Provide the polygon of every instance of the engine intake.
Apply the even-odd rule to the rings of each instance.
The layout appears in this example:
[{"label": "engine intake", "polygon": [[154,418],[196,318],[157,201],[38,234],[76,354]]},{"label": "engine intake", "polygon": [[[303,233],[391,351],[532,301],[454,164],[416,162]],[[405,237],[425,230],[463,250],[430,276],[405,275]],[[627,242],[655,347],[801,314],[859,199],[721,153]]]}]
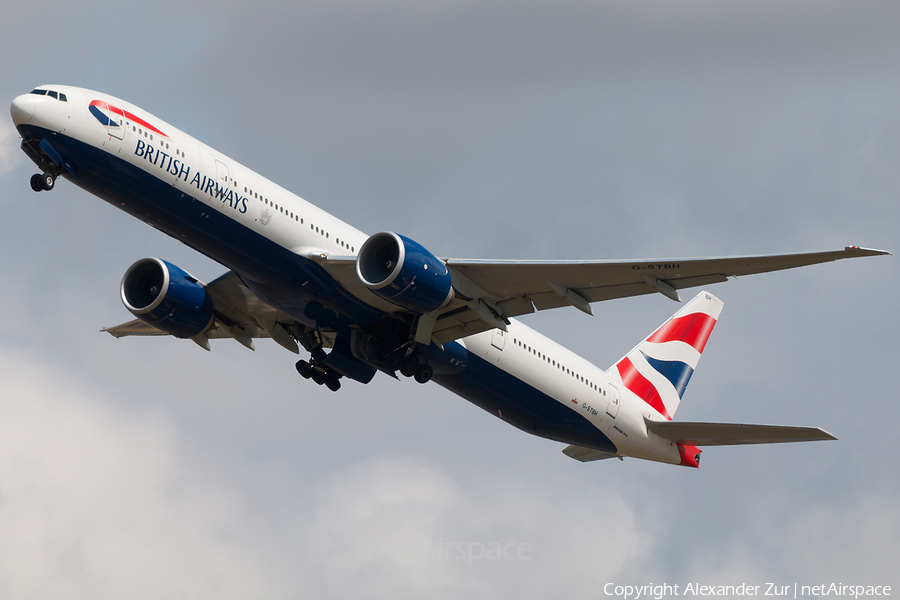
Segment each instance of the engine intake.
[{"label": "engine intake", "polygon": [[378,296],[392,303],[419,313],[428,313],[447,305],[453,297],[451,275],[445,264],[422,246],[410,239],[392,232],[383,232],[372,235],[360,248],[356,265],[357,274],[361,281]]},{"label": "engine intake", "polygon": [[126,308],[141,321],[179,338],[191,338],[205,331],[213,323],[213,303],[202,284],[182,269],[165,261],[155,258],[145,258],[134,263],[125,273],[120,288],[121,298]]}]

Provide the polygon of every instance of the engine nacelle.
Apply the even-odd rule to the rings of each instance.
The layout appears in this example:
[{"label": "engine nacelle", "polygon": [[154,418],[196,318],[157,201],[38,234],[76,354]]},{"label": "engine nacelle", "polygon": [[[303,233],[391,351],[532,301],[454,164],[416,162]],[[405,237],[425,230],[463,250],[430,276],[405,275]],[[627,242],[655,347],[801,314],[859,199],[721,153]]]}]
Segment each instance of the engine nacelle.
[{"label": "engine nacelle", "polygon": [[127,309],[141,321],[179,338],[191,338],[205,331],[213,323],[213,303],[203,286],[193,277],[178,267],[167,262],[156,258],[145,258],[134,263],[126,272],[121,283],[120,292],[121,298]]},{"label": "engine nacelle", "polygon": [[419,244],[403,236],[390,232],[373,234],[360,248],[356,265],[357,274],[361,281],[380,297],[392,303],[419,313],[427,313],[447,305],[454,296],[450,272],[444,263]]}]

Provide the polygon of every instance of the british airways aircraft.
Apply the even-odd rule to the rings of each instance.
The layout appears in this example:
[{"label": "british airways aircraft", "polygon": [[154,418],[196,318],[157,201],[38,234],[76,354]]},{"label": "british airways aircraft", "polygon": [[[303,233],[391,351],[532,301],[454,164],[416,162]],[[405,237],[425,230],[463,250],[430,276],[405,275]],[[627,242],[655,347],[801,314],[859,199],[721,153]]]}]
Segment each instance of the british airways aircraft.
[{"label": "british airways aircraft", "polygon": [[336,391],[344,378],[366,384],[380,371],[443,386],[525,432],[564,443],[564,454],[581,461],[628,457],[699,467],[700,446],[787,442],[836,439],[818,428],[673,421],[676,411],[724,304],[704,290],[609,369],[600,369],[513,318],[540,310],[570,306],[592,315],[592,302],[655,293],[680,301],[678,290],[726,281],[730,277],[780,270],[847,258],[889,254],[859,247],[816,253],[696,259],[578,261],[471,260],[436,257],[422,245],[396,232],[365,234],[138,107],[107,94],[69,86],[46,85],[14,99],[10,114],[22,138],[21,148],[41,169],[30,181],[34,191],[51,190],[60,176],[226,266],[230,271],[206,285],[177,266],[157,258],[140,259],[127,269],[119,289],[123,304],[137,319],[105,330],[117,337],[167,335],[192,340],[209,351],[211,339],[230,338],[253,350],[253,338],[270,338],[294,354],[303,349],[310,357],[295,364],[300,375]]}]

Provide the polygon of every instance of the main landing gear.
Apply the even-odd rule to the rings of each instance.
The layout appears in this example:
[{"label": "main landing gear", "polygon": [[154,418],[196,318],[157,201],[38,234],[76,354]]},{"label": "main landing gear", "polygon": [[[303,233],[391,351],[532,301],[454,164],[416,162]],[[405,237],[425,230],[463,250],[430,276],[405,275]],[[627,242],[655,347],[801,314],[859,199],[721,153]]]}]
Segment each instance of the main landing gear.
[{"label": "main landing gear", "polygon": [[325,367],[323,363],[325,354],[319,347],[318,352],[314,352],[309,362],[302,360],[298,361],[295,366],[299,374],[306,379],[311,379],[316,383],[320,385],[324,385],[330,390],[334,392],[338,391],[341,386],[340,379],[341,375]]},{"label": "main landing gear", "polygon": [[421,358],[418,353],[413,353],[405,356],[401,355],[394,358],[391,365],[395,371],[399,371],[401,375],[408,377],[412,377],[419,383],[427,383],[433,375],[433,367]]},{"label": "main landing gear", "polygon": [[54,188],[56,176],[46,173],[44,174],[35,174],[32,176],[30,181],[31,187],[35,192],[45,191],[49,191]]}]

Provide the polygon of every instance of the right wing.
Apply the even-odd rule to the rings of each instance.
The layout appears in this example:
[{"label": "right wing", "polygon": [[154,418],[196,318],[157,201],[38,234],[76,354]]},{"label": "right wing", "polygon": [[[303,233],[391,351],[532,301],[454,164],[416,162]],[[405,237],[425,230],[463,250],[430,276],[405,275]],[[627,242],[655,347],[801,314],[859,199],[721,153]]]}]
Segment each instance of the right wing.
[{"label": "right wing", "polygon": [[[494,328],[504,329],[510,318],[543,310],[571,305],[591,315],[590,303],[658,292],[679,302],[678,290],[727,281],[728,278],[787,269],[850,258],[891,254],[884,251],[851,246],[837,251],[792,254],[741,256],[736,257],[645,260],[547,261],[444,259],[451,273],[455,296],[447,306],[427,316],[433,321],[430,338],[435,342],[444,343]],[[405,310],[380,298],[362,284],[355,271],[356,256],[311,255],[347,291],[384,312],[401,312]]]},{"label": "right wing", "polygon": [[574,306],[591,315],[590,303],[658,292],[680,302],[677,290],[723,282],[729,278],[793,268],[849,258],[890,254],[884,251],[853,247],[837,251],[794,254],[691,259],[589,261],[491,261],[450,259],[446,261],[453,277],[454,289],[470,301],[453,302],[438,315],[434,335],[441,343],[498,326],[498,321],[540,310],[568,306]]}]

